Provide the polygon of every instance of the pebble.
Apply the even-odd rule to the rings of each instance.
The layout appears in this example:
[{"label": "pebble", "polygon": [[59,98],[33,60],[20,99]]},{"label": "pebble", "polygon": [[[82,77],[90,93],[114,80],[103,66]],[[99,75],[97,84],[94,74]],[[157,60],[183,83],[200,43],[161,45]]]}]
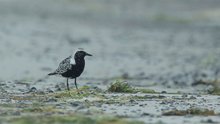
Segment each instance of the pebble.
[{"label": "pebble", "polygon": [[187,94],[183,94],[182,96],[183,98],[187,98],[189,96]]},{"label": "pebble", "polygon": [[54,93],[54,91],[49,88],[47,88],[47,92],[50,93]]},{"label": "pebble", "polygon": [[202,120],[201,123],[218,123],[216,122],[211,119],[207,119],[208,120],[203,121],[205,120]]},{"label": "pebble", "polygon": [[166,96],[160,95],[157,97],[161,99],[163,98],[166,98]]},{"label": "pebble", "polygon": [[163,94],[164,94],[168,93],[165,91],[160,92]]},{"label": "pebble", "polygon": [[132,99],[128,102],[134,103],[136,101]]},{"label": "pebble", "polygon": [[203,97],[199,94],[197,94],[197,97]]},{"label": "pebble", "polygon": [[37,92],[37,88],[36,87],[32,87],[29,91],[30,92]]},{"label": "pebble", "polygon": [[141,116],[149,116],[151,114],[147,113],[142,113]]},{"label": "pebble", "polygon": [[190,99],[198,99],[196,97],[192,96],[190,96]]},{"label": "pebble", "polygon": [[49,99],[45,102],[57,102],[57,99],[53,98]]},{"label": "pebble", "polygon": [[76,101],[74,102],[69,103],[72,105],[70,106],[76,107],[80,106],[82,103],[83,102]]},{"label": "pebble", "polygon": [[167,104],[167,103],[163,101],[159,104]]},{"label": "pebble", "polygon": [[55,85],[55,91],[61,91],[61,89],[59,85]]}]

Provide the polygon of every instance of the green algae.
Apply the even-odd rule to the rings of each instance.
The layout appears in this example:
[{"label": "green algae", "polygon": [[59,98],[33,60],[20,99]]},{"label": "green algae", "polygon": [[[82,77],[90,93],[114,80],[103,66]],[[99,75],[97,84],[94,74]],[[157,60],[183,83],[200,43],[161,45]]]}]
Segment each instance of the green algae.
[{"label": "green algae", "polygon": [[57,113],[61,111],[57,109],[53,106],[43,106],[35,107],[29,106],[31,107],[23,108],[24,109],[20,111],[23,113]]},{"label": "green algae", "polygon": [[220,81],[218,80],[216,80],[212,82],[213,89],[208,92],[211,94],[216,95],[220,95]]},{"label": "green algae", "polygon": [[45,116],[26,116],[15,118],[12,119],[8,121],[8,123],[13,124],[42,124],[40,123],[47,124],[54,124],[52,123],[59,124],[73,124],[71,123],[78,124],[143,124],[143,122],[137,121],[129,121],[125,119],[116,117],[99,116],[91,116],[81,115],[73,114],[71,115],[65,115]]},{"label": "green algae", "polygon": [[67,91],[69,90],[64,91],[60,91],[55,93],[51,93],[50,95],[51,97],[60,98],[70,98],[81,99],[85,97],[88,97],[90,94],[89,90],[88,92],[89,88],[90,87],[84,86],[86,87],[83,87],[79,89],[80,93],[77,92],[77,90],[73,90]]},{"label": "green algae", "polygon": [[136,88],[136,90],[135,88],[136,92],[147,93],[158,93],[154,90],[150,89]]},{"label": "green algae", "polygon": [[211,86],[212,87],[207,90],[208,94],[216,95],[220,95],[220,81],[218,80],[199,80],[195,82],[192,84],[192,86],[203,85]]},{"label": "green algae", "polygon": [[80,117],[73,115],[71,116],[27,116],[16,118],[10,120],[9,123],[14,124],[38,124],[42,123],[46,124],[50,124],[54,123],[59,124],[68,124],[72,123],[77,124],[92,124],[95,122],[91,119],[86,117]]},{"label": "green algae", "polygon": [[117,80],[115,81],[109,86],[108,91],[111,92],[126,93],[132,93],[136,90],[132,87],[126,82],[122,80]]},{"label": "green algae", "polygon": [[139,92],[144,93],[156,93],[155,91],[151,89],[135,88],[128,84],[126,81],[122,80],[116,80],[109,86],[107,91],[110,92],[125,93],[135,93]]},{"label": "green algae", "polygon": [[192,115],[198,115],[207,116],[211,116],[216,115],[214,111],[214,110],[205,109],[193,108],[189,108],[191,109],[183,110],[174,110],[166,112],[163,113],[164,116],[177,116]]}]

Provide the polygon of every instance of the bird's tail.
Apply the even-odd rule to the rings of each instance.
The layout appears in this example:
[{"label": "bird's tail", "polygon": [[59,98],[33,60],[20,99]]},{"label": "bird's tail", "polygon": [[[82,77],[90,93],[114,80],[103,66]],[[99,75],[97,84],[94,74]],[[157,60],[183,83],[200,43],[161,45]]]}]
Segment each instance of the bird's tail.
[{"label": "bird's tail", "polygon": [[58,73],[52,72],[54,73],[50,73],[47,75],[51,76],[52,75],[56,75]]}]

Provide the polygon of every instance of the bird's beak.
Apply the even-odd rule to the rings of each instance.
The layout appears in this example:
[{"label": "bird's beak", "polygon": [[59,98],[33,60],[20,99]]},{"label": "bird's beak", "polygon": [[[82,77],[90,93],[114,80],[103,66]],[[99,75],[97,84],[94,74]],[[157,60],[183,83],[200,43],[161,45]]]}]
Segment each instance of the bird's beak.
[{"label": "bird's beak", "polygon": [[86,52],[86,56],[93,56],[91,54],[87,53]]}]

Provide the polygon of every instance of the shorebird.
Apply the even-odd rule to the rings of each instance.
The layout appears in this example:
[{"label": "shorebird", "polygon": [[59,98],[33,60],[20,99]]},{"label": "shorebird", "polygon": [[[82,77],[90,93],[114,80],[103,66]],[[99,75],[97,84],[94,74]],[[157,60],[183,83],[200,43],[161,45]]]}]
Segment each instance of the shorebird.
[{"label": "shorebird", "polygon": [[72,55],[63,60],[59,65],[57,69],[53,72],[48,74],[49,75],[61,75],[61,76],[66,78],[67,80],[66,79],[67,90],[70,90],[69,86],[68,79],[75,79],[75,86],[78,92],[79,94],[79,92],[76,81],[77,77],[79,77],[82,73],[84,69],[85,65],[85,61],[84,57],[87,56],[92,56],[91,54],[87,53],[84,51],[78,51],[74,54],[76,55]]}]

